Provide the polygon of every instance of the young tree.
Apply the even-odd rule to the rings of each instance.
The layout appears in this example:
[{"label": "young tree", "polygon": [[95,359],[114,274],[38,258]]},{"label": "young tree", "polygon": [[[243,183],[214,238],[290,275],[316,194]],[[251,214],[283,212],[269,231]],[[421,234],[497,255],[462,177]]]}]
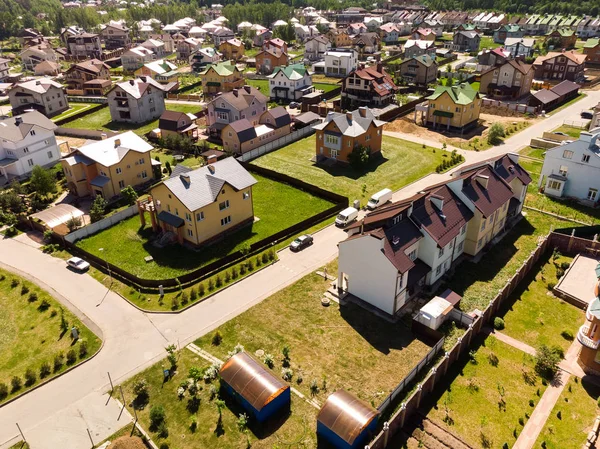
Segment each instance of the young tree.
[{"label": "young tree", "polygon": [[97,195],[92,204],[90,208],[90,218],[92,223],[96,222],[102,219],[104,216],[107,205],[107,201],[100,195]]},{"label": "young tree", "polygon": [[138,195],[131,185],[129,185],[120,191],[122,192],[120,192],[122,196],[127,202],[130,205],[136,204],[135,203],[138,198]]},{"label": "young tree", "polygon": [[562,357],[562,350],[558,347],[549,347],[545,345],[541,345],[536,351],[535,371],[541,376],[547,379],[552,379],[558,370],[558,366]]},{"label": "young tree", "polygon": [[33,168],[30,180],[30,186],[32,187],[33,191],[41,195],[46,195],[56,192],[56,185],[55,180],[51,173],[40,166],[37,165]]},{"label": "young tree", "polygon": [[488,134],[488,143],[492,145],[498,145],[501,141],[502,138],[505,137],[505,132],[504,128],[501,123],[495,122],[491,127]]},{"label": "young tree", "polygon": [[351,152],[348,156],[348,160],[351,166],[356,170],[360,170],[364,168],[368,163],[370,159],[370,150],[367,146],[360,145],[353,148]]}]

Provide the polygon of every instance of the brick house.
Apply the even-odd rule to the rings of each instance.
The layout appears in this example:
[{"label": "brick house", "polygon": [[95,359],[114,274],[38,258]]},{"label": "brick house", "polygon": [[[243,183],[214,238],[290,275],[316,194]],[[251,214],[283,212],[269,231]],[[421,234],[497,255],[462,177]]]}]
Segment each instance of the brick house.
[{"label": "brick house", "polygon": [[543,56],[538,56],[533,64],[535,72],[535,79],[554,81],[560,82],[562,80],[577,81],[584,77],[584,64],[588,55],[577,53],[571,50],[563,52],[550,52]]},{"label": "brick house", "polygon": [[341,101],[341,107],[344,109],[352,109],[359,106],[383,107],[395,101],[395,95],[398,89],[392,78],[383,67],[383,64],[379,63],[376,67],[363,67],[352,71],[342,80]]}]

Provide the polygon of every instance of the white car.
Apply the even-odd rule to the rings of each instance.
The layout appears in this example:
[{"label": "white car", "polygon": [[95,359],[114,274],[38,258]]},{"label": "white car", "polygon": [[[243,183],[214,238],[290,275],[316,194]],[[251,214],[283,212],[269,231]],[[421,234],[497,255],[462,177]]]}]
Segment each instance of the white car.
[{"label": "white car", "polygon": [[72,268],[78,271],[86,271],[90,268],[90,264],[82,259],[78,257],[73,257],[68,260],[67,261],[67,265]]}]

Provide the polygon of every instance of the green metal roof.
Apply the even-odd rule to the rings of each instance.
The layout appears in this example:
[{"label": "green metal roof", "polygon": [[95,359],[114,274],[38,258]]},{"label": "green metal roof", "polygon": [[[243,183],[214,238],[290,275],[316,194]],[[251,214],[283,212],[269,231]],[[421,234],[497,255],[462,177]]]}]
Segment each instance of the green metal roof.
[{"label": "green metal roof", "polygon": [[283,72],[286,77],[291,80],[298,80],[302,79],[305,75],[307,70],[305,66],[302,63],[292,64],[293,65],[275,67],[273,74],[268,77],[273,78],[279,71]]},{"label": "green metal roof", "polygon": [[433,115],[435,116],[439,116],[452,118],[454,115],[454,113],[446,111],[438,110],[434,110]]},{"label": "green metal roof", "polygon": [[562,37],[569,37],[573,35],[574,33],[572,30],[563,28],[564,29],[560,29],[556,30]]},{"label": "green metal roof", "polygon": [[434,92],[431,96],[426,98],[433,101],[445,93],[447,93],[455,104],[467,105],[473,102],[479,96],[478,92],[473,89],[470,84],[466,83],[461,84],[452,86],[437,86]]},{"label": "green metal roof", "polygon": [[228,76],[233,74],[237,70],[236,66],[229,61],[223,61],[225,62],[220,62],[216,64],[212,64],[208,65],[204,71],[200,72],[201,75],[204,75],[209,72],[212,68],[219,76]]},{"label": "green metal roof", "polygon": [[178,228],[184,225],[184,220],[180,217],[174,215],[166,211],[161,211],[158,215],[158,220],[166,223],[177,228]]},{"label": "green metal roof", "polygon": [[583,47],[584,48],[594,48],[600,44],[600,38],[596,38],[592,39],[588,39],[585,43]]}]

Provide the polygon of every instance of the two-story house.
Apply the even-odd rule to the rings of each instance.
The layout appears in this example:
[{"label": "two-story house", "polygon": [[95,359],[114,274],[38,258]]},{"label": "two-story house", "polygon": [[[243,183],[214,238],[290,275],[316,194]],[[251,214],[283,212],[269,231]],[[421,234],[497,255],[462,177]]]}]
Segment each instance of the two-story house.
[{"label": "two-story house", "polygon": [[140,46],[148,49],[153,52],[155,58],[163,58],[172,52],[167,52],[165,44],[163,41],[155,39],[148,39],[140,44]]},{"label": "two-story house", "polygon": [[140,46],[136,46],[138,47],[131,48],[124,52],[121,56],[121,61],[124,72],[128,73],[132,73],[139,69],[145,64],[155,59],[156,55],[150,49]]},{"label": "two-story house", "polygon": [[507,37],[504,43],[504,50],[510,54],[514,58],[522,57],[527,58],[533,56],[535,45],[535,39],[531,38],[515,38]]},{"label": "two-story house", "polygon": [[193,72],[198,73],[204,70],[205,67],[210,64],[216,63],[220,60],[222,55],[213,48],[209,47],[205,47],[197,51],[190,56],[190,63]]},{"label": "two-story house", "polygon": [[137,187],[150,183],[154,180],[154,173],[152,169],[153,161],[151,157],[152,146],[132,131],[129,131],[121,134],[81,146],[62,158],[61,163],[69,191],[77,197],[93,196],[101,196],[108,200],[120,195],[121,190],[128,186]]},{"label": "two-story house", "polygon": [[201,78],[204,96],[212,96],[220,93],[232,91],[245,85],[245,80],[242,73],[232,61],[224,61],[213,64],[209,64],[203,71],[199,73]]},{"label": "two-story house", "polygon": [[52,80],[44,78],[45,79],[33,80],[15,84],[9,89],[8,94],[13,114],[19,114],[29,109],[35,109],[50,118],[70,108],[62,85]]},{"label": "two-story house", "polygon": [[507,24],[500,27],[494,31],[493,36],[493,42],[498,43],[504,44],[507,38],[515,38],[520,39],[524,37],[525,33],[523,29],[519,25],[515,24]]},{"label": "two-story house", "polygon": [[89,60],[73,64],[65,73],[67,87],[66,91],[68,95],[81,96],[105,96],[112,86],[110,74],[110,67],[105,63],[97,59]]},{"label": "two-story house", "polygon": [[547,150],[545,155],[544,162],[537,186],[542,189],[546,195],[558,198],[570,198],[591,206],[596,206],[600,200],[600,139],[600,128],[595,128],[588,132],[582,131],[578,140]]},{"label": "two-story house", "polygon": [[342,82],[341,97],[341,107],[344,109],[353,109],[360,106],[383,107],[391,103],[395,102],[395,96],[398,90],[392,78],[383,67],[383,63],[379,63],[374,67],[361,67],[349,73]]},{"label": "two-story house", "polygon": [[177,60],[182,61],[189,61],[190,57],[195,53],[202,48],[202,41],[198,39],[192,38],[186,38],[186,39],[179,41],[176,46],[176,56]]},{"label": "two-story house", "polygon": [[255,56],[255,60],[257,73],[268,75],[272,73],[275,67],[288,65],[289,59],[288,52],[287,54],[288,47],[286,42],[278,38],[265,41],[260,52]]},{"label": "two-story house", "polygon": [[235,121],[225,126],[221,133],[221,138],[224,150],[233,154],[240,155],[273,141],[285,136],[291,132],[291,125],[292,121],[290,115],[284,107],[278,105],[278,107],[267,110],[261,114],[258,120],[258,124],[253,124],[249,119],[245,118]]},{"label": "two-story house", "polygon": [[547,34],[545,39],[545,43],[549,49],[570,49],[574,48],[577,40],[577,36],[573,30],[566,28],[557,29]]},{"label": "two-story house", "polygon": [[222,42],[219,47],[219,51],[223,56],[224,59],[230,60],[237,61],[241,60],[245,53],[245,48],[243,42],[240,40],[235,38]]},{"label": "two-story house", "polygon": [[421,40],[416,40],[410,39],[405,42],[403,47],[404,51],[404,59],[407,59],[424,55],[428,55],[434,57],[436,56],[436,49],[435,45],[433,41]]},{"label": "two-story house", "polygon": [[307,68],[303,64],[299,63],[282,67],[276,67],[272,74],[268,76],[269,80],[269,96],[272,101],[282,100],[291,101],[299,100],[304,95],[314,91],[311,75]]},{"label": "two-story house", "polygon": [[385,122],[376,119],[371,110],[365,107],[361,107],[351,112],[342,113],[330,112],[322,123],[314,126],[316,133],[316,153],[317,161],[329,159],[345,164],[349,163],[349,156],[355,148],[361,146],[369,149],[369,153],[371,157],[379,155],[381,151],[383,126]]},{"label": "two-story house", "polygon": [[583,54],[586,55],[586,64],[594,66],[600,65],[600,38],[589,38],[585,43],[583,49]]},{"label": "two-story house", "polygon": [[420,40],[435,41],[436,37],[436,32],[429,28],[417,28],[411,35],[411,39],[416,40]]},{"label": "two-story house", "polygon": [[130,36],[130,30],[124,25],[113,23],[106,25],[103,30],[102,28],[101,35],[104,42],[105,49],[110,50],[122,48],[128,49],[132,44]]},{"label": "two-story house", "polygon": [[4,82],[9,75],[10,68],[9,66],[10,60],[5,58],[0,58],[0,82]]},{"label": "two-story house", "polygon": [[195,141],[198,137],[198,127],[196,123],[197,118],[194,114],[165,110],[159,118],[159,128],[163,139],[171,135],[178,135],[187,137]]},{"label": "two-story house", "polygon": [[135,76],[139,77],[142,76],[147,76],[153,79],[163,85],[168,92],[179,87],[179,80],[178,82],[179,73],[177,65],[167,60],[162,59],[147,63],[135,72]]},{"label": "two-story house", "polygon": [[396,74],[402,77],[407,82],[411,84],[421,85],[425,86],[435,82],[437,78],[437,74],[438,66],[435,60],[435,58],[430,55],[422,55],[406,59],[399,65],[399,69]]},{"label": "two-story house", "polygon": [[82,60],[92,58],[100,58],[102,54],[102,50],[100,36],[97,34],[84,32],[74,35],[68,35],[66,38],[67,53],[71,59]]},{"label": "two-story house", "polygon": [[60,158],[60,152],[55,138],[54,131],[57,127],[52,121],[37,111],[33,111],[10,117],[5,116],[0,118],[1,137],[0,142],[0,185],[4,184],[15,177],[19,178],[28,175],[36,165],[44,167],[55,165]]},{"label": "two-story house", "polygon": [[331,42],[329,40],[325,35],[320,35],[314,37],[307,40],[305,44],[305,52],[304,57],[310,61],[317,61],[323,59],[326,52],[332,48]]},{"label": "two-story house", "polygon": [[326,36],[331,43],[332,48],[337,48],[350,47],[352,44],[352,38],[350,34],[346,31],[342,29],[332,29],[327,32]]},{"label": "two-story house", "polygon": [[426,121],[428,126],[436,129],[445,127],[447,131],[451,130],[461,132],[477,125],[480,113],[481,103],[481,98],[479,93],[473,89],[469,83],[462,83],[458,85],[448,86],[437,86],[433,94],[427,97],[428,102],[427,115]]},{"label": "two-story house", "polygon": [[535,79],[561,82],[559,81],[567,80],[576,82],[583,78],[584,72],[584,67],[587,56],[584,54],[577,53],[571,50],[562,52],[550,52],[545,55],[537,57],[533,64],[535,72]]},{"label": "two-story house", "polygon": [[253,125],[257,125],[261,115],[267,110],[268,97],[263,94],[257,88],[246,85],[240,88],[221,94],[208,103],[207,110],[206,120],[210,133],[216,136],[220,136],[223,128],[230,123],[243,119],[248,119]]},{"label": "two-story house", "polygon": [[161,84],[149,77],[143,76],[138,78],[118,83],[114,85],[112,89],[107,95],[110,112],[112,120],[118,122],[137,123],[139,124],[155,120],[161,116],[165,109],[164,94],[164,88]]},{"label": "two-story house", "polygon": [[381,39],[378,33],[362,33],[353,37],[352,42],[352,46],[357,52],[360,58],[377,53],[381,48]]},{"label": "two-story house", "polygon": [[337,48],[326,52],[324,56],[325,58],[323,66],[323,71],[327,76],[336,77],[344,77],[349,73],[357,68],[358,60],[358,54],[355,49]]},{"label": "two-story house", "polygon": [[222,42],[235,38],[234,32],[230,29],[226,27],[219,27],[212,32],[212,36],[214,45],[218,48]]},{"label": "two-story house", "polygon": [[178,242],[198,246],[220,239],[243,227],[252,225],[254,218],[252,186],[257,183],[256,179],[232,156],[168,179],[151,188],[150,195],[153,200],[153,213],[155,217],[152,221],[156,227],[155,231],[172,232]]},{"label": "two-story house", "polygon": [[38,64],[45,61],[58,62],[58,56],[52,47],[46,43],[42,43],[42,44],[30,46],[23,50],[20,54],[21,62],[24,70],[33,71]]},{"label": "two-story house", "polygon": [[531,87],[534,73],[533,66],[525,63],[521,60],[511,59],[500,65],[494,66],[481,74],[479,93],[486,94],[487,97],[495,99],[518,99],[530,94]]},{"label": "two-story house", "polygon": [[453,38],[452,44],[450,46],[454,51],[467,52],[476,52],[479,50],[481,38],[480,34],[475,31],[458,31],[454,33]]},{"label": "two-story house", "polygon": [[386,44],[399,42],[398,41],[401,35],[398,27],[394,23],[390,22],[382,25],[379,29],[379,34],[382,42],[385,42]]}]

